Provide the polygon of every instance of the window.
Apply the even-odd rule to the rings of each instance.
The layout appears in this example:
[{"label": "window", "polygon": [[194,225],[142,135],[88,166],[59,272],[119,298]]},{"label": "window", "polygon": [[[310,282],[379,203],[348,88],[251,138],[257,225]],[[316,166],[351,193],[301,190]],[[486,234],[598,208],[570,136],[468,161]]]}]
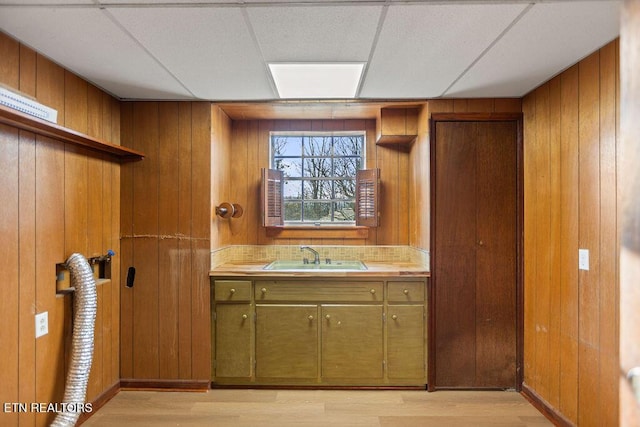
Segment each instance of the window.
[{"label": "window", "polygon": [[364,132],[327,133],[283,133],[273,132],[270,137],[271,159],[271,168],[282,172],[282,197],[284,220],[285,224],[353,224],[356,220],[356,174],[364,167],[365,161],[364,157],[365,139]]}]

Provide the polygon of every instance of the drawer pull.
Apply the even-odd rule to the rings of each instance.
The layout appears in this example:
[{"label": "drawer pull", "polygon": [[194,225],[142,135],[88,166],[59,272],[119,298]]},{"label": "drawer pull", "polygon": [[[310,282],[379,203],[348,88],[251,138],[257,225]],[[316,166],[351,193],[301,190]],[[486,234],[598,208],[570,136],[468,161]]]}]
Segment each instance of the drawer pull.
[{"label": "drawer pull", "polygon": [[267,291],[267,289],[265,288],[261,288],[261,292],[264,293],[268,292]]},{"label": "drawer pull", "polygon": [[403,292],[406,296],[407,295],[409,294],[409,290],[408,289],[404,289]]},{"label": "drawer pull", "polygon": [[376,292],[376,290],[374,289],[370,289],[370,293],[373,294],[377,293]]},{"label": "drawer pull", "polygon": [[314,316],[313,315],[309,315],[308,318],[308,320],[312,321],[314,318]]},{"label": "drawer pull", "polygon": [[393,320],[397,320],[398,316],[394,314],[394,315],[391,316]]},{"label": "drawer pull", "polygon": [[325,319],[329,320],[331,317],[328,313],[326,316],[325,314]]},{"label": "drawer pull", "polygon": [[233,294],[237,291],[236,290],[235,288],[231,288],[230,291],[231,294]]},{"label": "drawer pull", "polygon": [[249,317],[248,316],[247,314],[243,314],[242,317],[243,320],[245,320]]}]

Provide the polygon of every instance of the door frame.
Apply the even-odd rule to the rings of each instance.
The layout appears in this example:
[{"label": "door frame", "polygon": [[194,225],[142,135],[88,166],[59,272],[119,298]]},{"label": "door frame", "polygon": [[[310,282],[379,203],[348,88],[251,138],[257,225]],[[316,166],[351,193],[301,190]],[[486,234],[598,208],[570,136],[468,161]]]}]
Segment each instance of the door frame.
[{"label": "door frame", "polygon": [[512,121],[516,123],[516,228],[516,391],[521,392],[524,375],[524,288],[523,283],[524,217],[524,182],[523,139],[523,113],[431,113],[429,127],[430,153],[430,258],[431,270],[428,307],[429,311],[428,324],[428,363],[427,388],[429,392],[439,389],[435,383],[436,369],[435,354],[436,350],[435,341],[435,309],[437,277],[434,273],[433,265],[437,262],[437,254],[435,250],[436,223],[435,212],[435,193],[436,185],[435,162],[435,127],[438,122],[464,122],[476,121],[483,122]]}]

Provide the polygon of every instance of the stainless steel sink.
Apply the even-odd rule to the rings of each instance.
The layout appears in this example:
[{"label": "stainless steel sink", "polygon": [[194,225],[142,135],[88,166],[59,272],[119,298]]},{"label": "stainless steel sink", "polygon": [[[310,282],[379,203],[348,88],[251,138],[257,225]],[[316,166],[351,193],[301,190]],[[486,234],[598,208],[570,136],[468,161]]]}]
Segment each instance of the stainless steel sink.
[{"label": "stainless steel sink", "polygon": [[302,270],[306,271],[321,270],[366,270],[367,268],[363,262],[359,261],[331,261],[331,263],[327,263],[323,262],[319,264],[310,263],[306,264],[300,260],[277,260],[270,263],[264,267],[264,270],[287,271],[293,271]]}]

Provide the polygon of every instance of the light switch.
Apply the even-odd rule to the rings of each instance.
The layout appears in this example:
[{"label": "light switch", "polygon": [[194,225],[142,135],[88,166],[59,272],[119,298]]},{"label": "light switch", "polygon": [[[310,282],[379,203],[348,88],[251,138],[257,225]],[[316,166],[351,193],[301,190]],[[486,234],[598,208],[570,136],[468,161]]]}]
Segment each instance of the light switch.
[{"label": "light switch", "polygon": [[43,312],[35,315],[35,338],[48,334],[48,312]]},{"label": "light switch", "polygon": [[587,249],[579,249],[579,269],[582,270],[589,270],[589,250]]}]

